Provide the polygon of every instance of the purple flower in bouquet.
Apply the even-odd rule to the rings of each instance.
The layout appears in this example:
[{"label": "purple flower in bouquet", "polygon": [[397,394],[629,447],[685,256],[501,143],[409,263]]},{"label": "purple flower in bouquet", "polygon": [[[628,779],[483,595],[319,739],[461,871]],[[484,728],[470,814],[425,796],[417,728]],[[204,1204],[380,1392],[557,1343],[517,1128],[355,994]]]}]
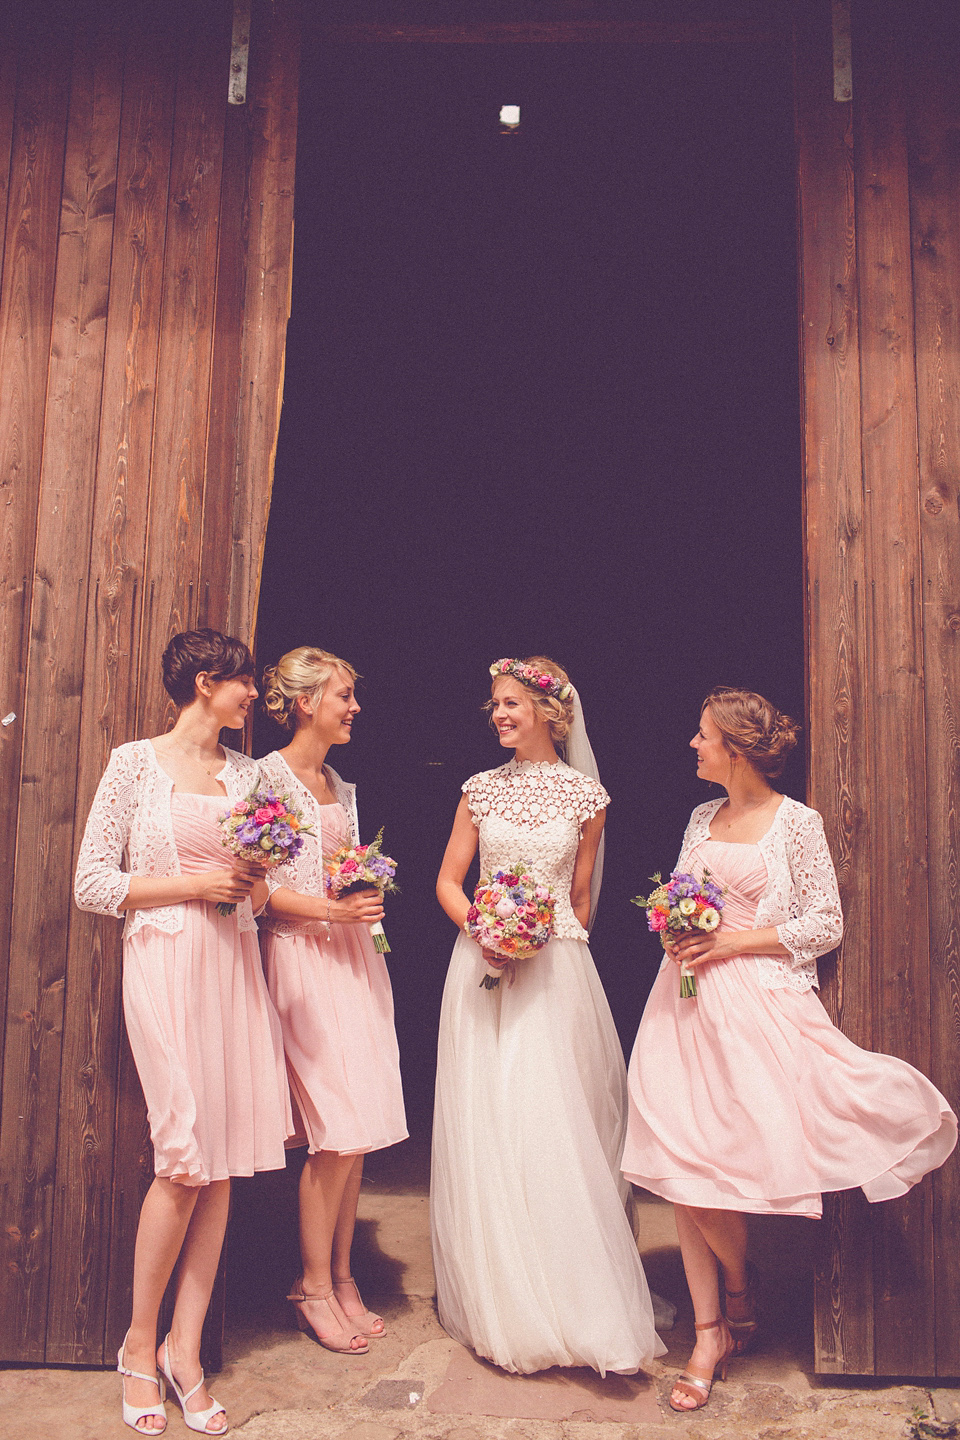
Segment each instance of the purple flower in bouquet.
[{"label": "purple flower in bouquet", "polygon": [[[294,857],[303,846],[303,834],[312,832],[311,826],[303,823],[301,812],[291,805],[287,796],[277,794],[270,788],[255,790],[220,816],[221,844],[239,858],[262,865],[265,869]],[[216,908],[224,916],[231,914],[236,908],[235,904],[220,903]]]}]

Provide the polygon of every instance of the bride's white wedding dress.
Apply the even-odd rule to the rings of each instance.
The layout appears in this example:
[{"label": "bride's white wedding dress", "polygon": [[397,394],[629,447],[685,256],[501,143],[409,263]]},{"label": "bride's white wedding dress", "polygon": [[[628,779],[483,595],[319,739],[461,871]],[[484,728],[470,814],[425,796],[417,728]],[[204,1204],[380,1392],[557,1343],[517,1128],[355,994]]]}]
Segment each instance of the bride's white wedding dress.
[{"label": "bride's white wedding dress", "polygon": [[570,906],[570,887],[582,823],[609,802],[601,784],[566,765],[515,761],[473,777],[463,787],[479,833],[481,873],[522,863],[557,897],[554,937],[536,956],[517,963],[515,985],[481,989],[485,966],[479,946],[462,933],[453,950],[441,1011],[432,1162],[431,1218],[440,1321],[450,1335],[507,1370],[529,1374],[558,1364],[631,1374],[666,1350],[655,1331],[651,1298],[624,1205],[625,1187],[619,1170],[626,1116],[626,1071],[612,1016],[581,927]]}]

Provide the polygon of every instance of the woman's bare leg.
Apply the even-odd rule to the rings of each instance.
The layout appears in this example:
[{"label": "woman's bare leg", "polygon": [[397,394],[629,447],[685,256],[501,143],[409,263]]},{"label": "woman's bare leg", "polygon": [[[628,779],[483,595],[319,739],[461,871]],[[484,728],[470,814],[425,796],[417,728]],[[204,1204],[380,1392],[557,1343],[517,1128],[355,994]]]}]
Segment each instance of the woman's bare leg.
[{"label": "woman's bare leg", "polygon": [[[742,1213],[675,1205],[675,1216],[683,1261],[697,1324],[707,1324],[721,1316],[719,1274],[722,1267],[726,1283],[735,1290],[746,1285],[746,1220]],[[722,1329],[718,1327],[698,1332],[695,1347],[687,1366],[693,1371],[705,1377],[711,1375],[724,1349],[725,1337]],[[671,1403],[682,1408],[696,1408],[696,1402],[676,1388],[671,1395]]]},{"label": "woman's bare leg", "polygon": [[[351,1242],[363,1159],[354,1155],[341,1155],[336,1152],[320,1151],[308,1156],[300,1179],[300,1238],[303,1263],[303,1289],[307,1295],[328,1295],[333,1289],[333,1257],[338,1227],[342,1230],[337,1254],[342,1256],[343,1239],[348,1232]],[[330,1335],[331,1321],[343,1331],[342,1311],[335,1300],[306,1303],[302,1308],[304,1313],[318,1334]],[[367,1342],[357,1335],[353,1348],[364,1349]],[[341,1216],[345,1209],[352,1212],[341,1225]],[[344,1199],[349,1187],[352,1198]]]},{"label": "woman's bare leg", "polygon": [[[157,1176],[146,1194],[140,1214],[135,1248],[132,1315],[123,1355],[125,1367],[150,1376],[156,1368],[157,1327],[160,1305],[185,1239],[201,1191]],[[158,1403],[157,1387],[142,1380],[124,1379],[126,1402],[137,1408]],[[136,1427],[146,1434],[157,1433],[164,1428],[164,1422],[157,1417],[147,1416]]]},{"label": "woman's bare leg", "polygon": [[367,1309],[352,1278],[351,1255],[363,1170],[363,1155],[354,1156],[354,1164],[348,1176],[344,1189],[340,1212],[335,1230],[332,1257],[332,1275],[336,1296],[348,1320],[361,1323],[366,1334],[372,1336],[383,1334],[385,1327],[382,1318]]},{"label": "woman's bare leg", "polygon": [[[218,1268],[229,1211],[230,1181],[224,1180],[209,1184],[199,1193],[183,1245],[178,1266],[175,1305],[170,1331],[169,1361],[181,1391],[188,1391],[201,1377],[200,1348],[201,1334]],[[205,1410],[212,1402],[205,1383],[187,1403],[188,1409],[195,1413]],[[206,1424],[210,1434],[220,1433],[227,1425],[224,1411],[217,1411]]]},{"label": "woman's bare leg", "polygon": [[351,1156],[352,1164],[346,1178],[339,1212],[334,1232],[331,1265],[333,1282],[348,1280],[351,1275],[351,1255],[363,1170],[363,1155]]}]

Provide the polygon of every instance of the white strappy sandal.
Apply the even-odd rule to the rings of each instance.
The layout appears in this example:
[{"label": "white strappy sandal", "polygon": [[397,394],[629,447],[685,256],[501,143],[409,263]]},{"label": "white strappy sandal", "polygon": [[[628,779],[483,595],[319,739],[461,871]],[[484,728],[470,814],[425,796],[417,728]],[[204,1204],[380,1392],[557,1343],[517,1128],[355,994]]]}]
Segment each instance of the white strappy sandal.
[{"label": "white strappy sandal", "polygon": [[[122,1417],[125,1424],[136,1430],[138,1434],[159,1436],[163,1434],[166,1427],[166,1415],[164,1407],[165,1391],[164,1380],[156,1372],[152,1375],[131,1370],[124,1365],[124,1357],[127,1336],[126,1335],[117,1355],[117,1370],[122,1378]],[[124,1379],[128,1377],[140,1379],[157,1386],[159,1394],[159,1402],[153,1406],[139,1407],[131,1405],[126,1401]],[[147,1430],[139,1428],[138,1421],[149,1416],[154,1416],[164,1421],[163,1427]]]},{"label": "white strappy sandal", "polygon": [[172,1388],[181,1407],[183,1418],[188,1428],[196,1432],[217,1436],[225,1434],[229,1428],[226,1418],[222,1429],[212,1431],[207,1429],[208,1422],[219,1412],[225,1412],[224,1406],[211,1397],[211,1405],[201,1412],[192,1412],[187,1409],[187,1401],[194,1396],[204,1383],[205,1377],[203,1370],[198,1382],[187,1392],[181,1391],[173,1375],[169,1354],[169,1333],[163,1341],[163,1362],[161,1371]]}]

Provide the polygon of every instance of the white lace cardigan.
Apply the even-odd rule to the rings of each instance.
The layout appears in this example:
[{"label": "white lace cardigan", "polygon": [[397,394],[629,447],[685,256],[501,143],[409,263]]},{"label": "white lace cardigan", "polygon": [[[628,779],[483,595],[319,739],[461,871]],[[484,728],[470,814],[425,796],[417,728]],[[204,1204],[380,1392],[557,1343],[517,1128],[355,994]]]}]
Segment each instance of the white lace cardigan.
[{"label": "white lace cardigan", "polygon": [[[758,843],[766,868],[768,879],[757,908],[755,929],[775,926],[779,941],[790,953],[789,957],[756,955],[760,987],[802,992],[818,985],[816,959],[838,946],[844,928],[836,876],[819,813],[788,796],[783,798],[769,830]],[[693,848],[710,838],[709,825],[725,797],[696,806],[686,828],[676,869],[685,870]]]},{"label": "white lace cardigan", "polygon": [[[79,908],[120,918],[132,876],[167,877],[181,874],[173,832],[170,799],[175,783],[160,765],[150,739],[127,743],[113,750],[90,809],[79,854],[74,887],[75,900]],[[217,777],[225,787],[224,809],[246,796],[259,781],[258,762],[225,746],[226,763]],[[148,925],[167,934],[178,934],[183,929],[185,910],[183,903],[136,908],[125,913],[124,940]],[[236,908],[239,929],[257,930],[249,897]],[[225,850],[225,869],[230,860]]]},{"label": "white lace cardigan", "polygon": [[[284,886],[306,895],[320,897],[326,895],[326,874],[323,863],[322,808],[308,789],[304,786],[277,750],[259,760],[261,779],[278,793],[288,795],[310,820],[314,833],[304,835],[304,844],[298,856],[267,871],[266,879],[270,894]],[[359,832],[355,785],[345,782],[330,766],[324,765],[324,771],[338,801],[346,812],[352,844],[359,843]],[[274,934],[281,935],[318,933],[327,928],[322,921],[287,922],[264,914],[263,926]]]}]

